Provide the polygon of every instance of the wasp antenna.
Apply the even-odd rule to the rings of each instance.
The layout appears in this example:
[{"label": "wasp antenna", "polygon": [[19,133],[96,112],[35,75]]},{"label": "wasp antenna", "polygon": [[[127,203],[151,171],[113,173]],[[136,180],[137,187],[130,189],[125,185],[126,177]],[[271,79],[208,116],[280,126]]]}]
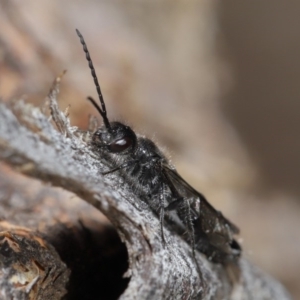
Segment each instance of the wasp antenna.
[{"label": "wasp antenna", "polygon": [[93,63],[88,50],[84,39],[82,35],[78,29],[76,29],[76,32],[78,36],[83,47],[83,49],[86,55],[86,59],[87,59],[96,88],[98,96],[100,101],[101,107],[97,104],[93,98],[89,97],[88,98],[88,99],[94,106],[98,111],[102,117],[105,125],[107,129],[110,129],[111,127],[108,119],[107,116],[106,108],[103,96],[101,90]]},{"label": "wasp antenna", "polygon": [[89,96],[88,98],[87,96],[87,100],[89,100],[101,115],[102,117],[103,112],[99,105],[97,103],[93,98]]}]

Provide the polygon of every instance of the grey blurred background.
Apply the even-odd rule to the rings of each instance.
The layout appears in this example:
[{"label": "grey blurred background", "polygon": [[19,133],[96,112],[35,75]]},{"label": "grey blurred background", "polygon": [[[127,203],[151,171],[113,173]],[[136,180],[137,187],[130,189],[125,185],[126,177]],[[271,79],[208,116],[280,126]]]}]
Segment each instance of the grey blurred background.
[{"label": "grey blurred background", "polygon": [[164,148],[183,177],[206,196],[213,204],[240,227],[244,254],[250,260],[283,282],[296,299],[300,299],[300,288],[298,281],[300,266],[300,184],[300,141],[299,137],[300,121],[300,58],[300,1],[258,0],[249,1],[177,0],[151,0],[130,1],[112,0],[59,1],[55,0],[33,1],[0,0],[0,96],[5,100],[21,97],[38,105],[42,104],[54,78],[64,70],[68,70],[61,84],[60,105],[63,110],[70,104],[71,123],[86,129],[89,115],[97,113],[85,99],[87,95],[96,96],[95,89],[81,46],[74,30],[79,28],[85,38],[95,65],[110,117],[129,123],[135,130],[152,138]]}]

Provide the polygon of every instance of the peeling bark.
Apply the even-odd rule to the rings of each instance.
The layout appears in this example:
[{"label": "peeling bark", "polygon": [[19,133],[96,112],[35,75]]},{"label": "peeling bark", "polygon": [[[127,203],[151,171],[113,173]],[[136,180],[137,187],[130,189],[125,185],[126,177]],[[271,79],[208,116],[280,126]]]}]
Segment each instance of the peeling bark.
[{"label": "peeling bark", "polygon": [[[40,109],[20,101],[16,102],[8,106],[0,102],[0,158],[19,172],[74,193],[82,199],[92,205],[106,216],[117,231],[121,239],[126,245],[128,254],[129,266],[124,277],[131,277],[127,287],[120,299],[246,299],[284,300],[290,298],[280,284],[262,272],[242,257],[239,262],[240,276],[239,281],[233,284],[224,266],[211,263],[201,254],[197,252],[197,258],[202,274],[201,279],[197,271],[190,247],[169,225],[165,230],[165,237],[168,242],[165,249],[161,241],[159,219],[142,200],[137,197],[123,179],[117,174],[103,177],[100,172],[106,162],[92,152],[85,140],[89,133],[82,134],[76,128],[71,126],[68,117],[58,109],[57,101],[59,77],[52,88],[48,98],[52,117],[59,131],[55,129],[53,125]],[[0,275],[2,282],[8,279],[2,275],[3,269],[1,265]],[[6,229],[7,234],[12,234],[13,229]],[[41,245],[36,244],[37,252]],[[23,299],[32,299],[29,295]],[[62,280],[62,286],[66,282]],[[35,218],[35,214],[30,217]],[[57,266],[63,263],[59,262]]]}]

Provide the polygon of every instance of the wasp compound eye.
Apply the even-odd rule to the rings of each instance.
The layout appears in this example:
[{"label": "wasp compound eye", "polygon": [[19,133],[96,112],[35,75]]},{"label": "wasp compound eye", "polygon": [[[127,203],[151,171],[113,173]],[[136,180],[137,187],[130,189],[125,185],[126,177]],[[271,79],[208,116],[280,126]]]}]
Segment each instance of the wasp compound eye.
[{"label": "wasp compound eye", "polygon": [[127,149],[132,146],[133,142],[132,138],[128,137],[123,137],[125,138],[119,139],[115,141],[109,145],[109,148],[112,153],[116,153],[121,152]]}]

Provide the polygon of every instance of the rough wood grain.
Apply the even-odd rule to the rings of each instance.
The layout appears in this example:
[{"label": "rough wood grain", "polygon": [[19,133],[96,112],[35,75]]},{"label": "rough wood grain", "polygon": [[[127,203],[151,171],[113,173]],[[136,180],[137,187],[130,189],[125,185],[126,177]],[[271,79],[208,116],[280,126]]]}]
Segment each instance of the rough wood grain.
[{"label": "rough wood grain", "polygon": [[[116,299],[126,288],[129,278],[121,278],[128,267],[127,261],[128,257],[125,245],[121,242],[115,230],[105,217],[97,210],[87,203],[70,193],[44,184],[31,178],[19,174],[9,166],[0,163],[0,238],[1,243],[0,250],[7,256],[2,256],[2,268],[6,263],[6,276],[0,277],[0,299],[6,299],[10,296],[14,299],[60,299],[67,291],[67,295],[63,299]],[[35,247],[21,247],[25,244],[31,244]],[[16,247],[20,240],[22,245]],[[10,239],[6,238],[9,233]],[[11,276],[15,280],[10,280]]]},{"label": "rough wood grain", "polygon": [[116,174],[102,177],[100,173],[105,162],[90,150],[83,135],[78,132],[77,128],[71,126],[68,118],[58,109],[57,100],[59,78],[51,90],[48,98],[53,118],[57,127],[58,131],[40,109],[18,101],[8,106],[0,102],[0,158],[22,173],[74,193],[103,213],[111,222],[126,245],[128,253],[129,267],[125,275],[130,278],[128,286],[120,299],[233,299],[280,300],[291,299],[279,283],[266,275],[243,258],[239,262],[240,274],[239,282],[232,284],[227,272],[223,266],[210,263],[199,252],[197,256],[202,274],[202,280],[196,270],[189,245],[174,231],[167,228],[165,233],[168,244],[164,249],[161,240],[159,219],[132,191],[123,179]]}]

